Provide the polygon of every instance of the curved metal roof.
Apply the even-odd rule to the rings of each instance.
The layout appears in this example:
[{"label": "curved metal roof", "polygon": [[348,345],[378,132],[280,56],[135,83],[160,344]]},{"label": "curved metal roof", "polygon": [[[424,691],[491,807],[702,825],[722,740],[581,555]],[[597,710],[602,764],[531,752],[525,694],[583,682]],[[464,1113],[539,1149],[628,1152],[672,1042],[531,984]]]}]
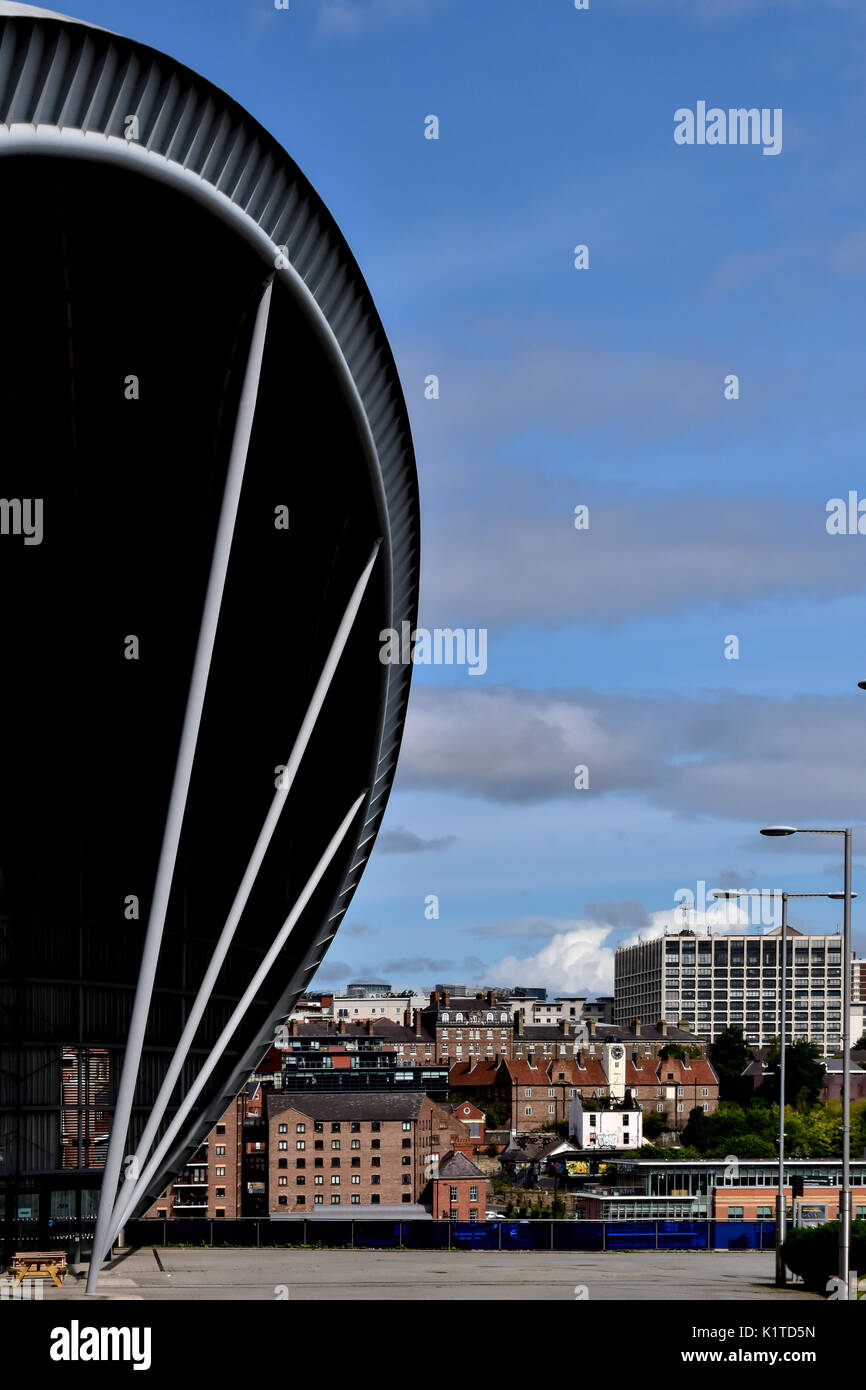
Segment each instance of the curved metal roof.
[{"label": "curved metal roof", "polygon": [[11,17],[28,19],[39,18],[57,20],[66,23],[80,24],[85,27],[101,30],[103,32],[111,32],[105,30],[89,21],[75,18],[42,8],[21,3],[17,3],[13,0],[0,0],[0,17]]},{"label": "curved metal roof", "polygon": [[[49,154],[110,161],[176,183],[243,229],[266,256],[285,247],[285,259],[276,270],[317,319],[333,350],[334,367],[343,373],[345,394],[359,414],[369,462],[378,477],[392,627],[416,619],[419,543],[418,489],[408,419],[398,375],[382,325],[361,272],[331,214],[294,161],[271,135],[237,103],[201,76],[155,49],[81,21],[6,0],[0,4],[0,156]],[[308,984],[335,933],[368,858],[380,824],[397,759],[408,698],[411,665],[388,666],[374,769],[348,872],[315,943],[299,966],[292,988],[281,999],[275,1016]],[[259,1056],[251,1052],[239,1063],[234,1076],[238,1089]],[[138,119],[139,140],[126,139],[128,117]]]}]

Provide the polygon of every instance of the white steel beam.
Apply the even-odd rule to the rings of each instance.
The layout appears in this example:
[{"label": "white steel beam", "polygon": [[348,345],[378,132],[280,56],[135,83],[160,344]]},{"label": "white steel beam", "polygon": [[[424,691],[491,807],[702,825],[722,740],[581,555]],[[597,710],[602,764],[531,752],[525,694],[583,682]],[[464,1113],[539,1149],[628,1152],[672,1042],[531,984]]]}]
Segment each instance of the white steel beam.
[{"label": "white steel beam", "polygon": [[151,904],[117,1098],[112,1119],[86,1291],[95,1292],[101,1264],[112,1242],[108,1229],[120,1177],[138,1073],[193,766],[254,417],[264,352],[273,282],[270,277],[259,302],[235,426],[175,771]]},{"label": "white steel beam", "polygon": [[354,588],[338,628],[276,791],[194,1002],[156,1099],[153,1104],[132,1163],[129,1167],[130,1179],[134,1181],[147,1158],[205,1011],[287,799],[301,761],[329,690],[365,593],[381,542],[377,541],[366,565]]},{"label": "white steel beam", "polygon": [[354,802],[327,846],[305,886],[215,1043],[211,1052],[182,1101],[172,1121],[131,1192],[121,1190],[109,1226],[109,1240],[113,1240],[153,1177],[204,1086],[218,1063],[230,1040],[289,937],[292,930],[339,848],[366,795],[366,789]]}]

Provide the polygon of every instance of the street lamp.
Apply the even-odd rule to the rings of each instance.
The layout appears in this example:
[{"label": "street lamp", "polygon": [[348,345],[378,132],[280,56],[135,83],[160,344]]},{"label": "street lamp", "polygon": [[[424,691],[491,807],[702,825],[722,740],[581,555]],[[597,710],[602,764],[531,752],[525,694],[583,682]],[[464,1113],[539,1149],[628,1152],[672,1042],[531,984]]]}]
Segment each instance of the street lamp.
[{"label": "street lamp", "polygon": [[[838,892],[816,893],[794,893],[782,892],[781,943],[780,972],[781,977],[779,1006],[780,1024],[779,1103],[780,1107],[778,1149],[779,1158],[775,1245],[776,1265],[776,1285],[783,1288],[786,1284],[786,1275],[782,1252],[786,1231],[786,1213],[784,1167],[785,1141],[785,1068],[787,993],[787,906],[789,898],[823,898],[840,899],[845,895]],[[726,899],[754,896],[775,898],[777,894],[772,890],[715,890],[711,896]]]},{"label": "street lamp", "polygon": [[839,1201],[839,1276],[842,1282],[841,1298],[849,1298],[851,1200],[850,1165],[850,1083],[851,1013],[851,922],[852,880],[852,827],[836,828],[808,828],[784,826],[762,828],[761,835],[776,837],[792,835],[796,833],[842,835],[844,839],[844,889],[842,894],[830,895],[842,898],[844,903],[843,922],[843,977],[842,981],[843,1013],[842,1041],[843,1057],[842,1086],[843,1090],[842,1167],[842,1179]]}]

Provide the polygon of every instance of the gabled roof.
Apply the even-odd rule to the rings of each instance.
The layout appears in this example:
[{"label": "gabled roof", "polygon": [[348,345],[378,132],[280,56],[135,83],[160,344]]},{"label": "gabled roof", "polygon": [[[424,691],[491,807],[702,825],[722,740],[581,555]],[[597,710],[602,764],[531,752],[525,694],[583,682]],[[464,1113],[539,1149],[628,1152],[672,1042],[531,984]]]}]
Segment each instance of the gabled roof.
[{"label": "gabled roof", "polygon": [[513,1083],[523,1085],[548,1086],[547,1062],[531,1065],[527,1060],[502,1058],[501,1067]]},{"label": "gabled roof", "polygon": [[484,1112],[472,1102],[468,1100],[461,1100],[451,1107],[454,1114],[461,1122],[484,1119]]},{"label": "gabled roof", "polygon": [[703,1058],[690,1058],[683,1061],[675,1057],[670,1057],[658,1060],[656,1072],[660,1082],[669,1081],[671,1073],[676,1084],[685,1086],[698,1085],[718,1085],[718,1077],[710,1062]]},{"label": "gabled roof", "polygon": [[519,1134],[512,1137],[508,1146],[500,1155],[500,1162],[511,1161],[530,1162],[546,1156],[551,1152],[567,1142],[558,1136],[547,1134]]},{"label": "gabled roof", "polygon": [[314,1120],[324,1121],[377,1120],[416,1120],[427,1097],[422,1092],[398,1093],[392,1091],[344,1092],[337,1091],[312,1095],[305,1092],[279,1092],[268,1090],[266,1094],[267,1114],[269,1119],[288,1110],[293,1110]]},{"label": "gabled roof", "polygon": [[[316,1018],[308,1021],[292,1020],[292,1028],[297,1031],[289,1031],[288,1038],[308,1039],[338,1043],[343,1039],[373,1038],[385,1041],[396,1042],[434,1044],[434,1038],[423,1029],[417,1035],[413,1028],[385,1018],[373,1020],[371,1029],[366,1021],[330,1020]],[[344,1022],[344,1029],[338,1026]]]},{"label": "gabled roof", "polygon": [[588,1058],[584,1055],[577,1058],[566,1057],[550,1059],[547,1066],[547,1073],[551,1083],[568,1084],[574,1086],[605,1086],[609,1083],[599,1060],[594,1058]]},{"label": "gabled roof", "polygon": [[438,1172],[439,1176],[450,1180],[457,1179],[469,1179],[485,1181],[485,1174],[464,1153],[451,1151],[445,1157],[439,1164]]},{"label": "gabled roof", "polygon": [[597,1024],[594,1037],[589,1041],[604,1042],[615,1037],[625,1043],[639,1042],[684,1042],[700,1045],[701,1039],[693,1033],[668,1023],[666,1033],[662,1032],[657,1025],[642,1024],[640,1034],[636,1033],[630,1024]]},{"label": "gabled roof", "polygon": [[600,1060],[589,1056],[585,1052],[580,1054],[578,1058],[574,1059],[574,1077],[576,1085],[584,1086],[607,1087],[609,1083]]},{"label": "gabled roof", "polygon": [[455,1088],[465,1088],[470,1090],[474,1087],[488,1087],[494,1085],[497,1079],[499,1063],[488,1059],[457,1062],[451,1067],[449,1075],[450,1085]]}]

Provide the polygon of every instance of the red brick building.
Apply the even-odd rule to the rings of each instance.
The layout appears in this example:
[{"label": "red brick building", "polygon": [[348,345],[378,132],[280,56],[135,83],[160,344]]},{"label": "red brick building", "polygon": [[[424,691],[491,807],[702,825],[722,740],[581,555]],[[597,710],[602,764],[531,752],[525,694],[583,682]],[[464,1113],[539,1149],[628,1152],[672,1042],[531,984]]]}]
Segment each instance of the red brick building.
[{"label": "red brick building", "polygon": [[202,1218],[237,1219],[243,1214],[242,1192],[243,1162],[246,1145],[244,1130],[246,1120],[261,1114],[261,1086],[253,1084],[245,1088],[210,1132],[207,1138],[186,1165],[182,1176],[174,1180],[163,1195],[144,1213],[144,1219],[175,1220]]},{"label": "red brick building", "polygon": [[486,1117],[483,1111],[470,1100],[460,1101],[452,1107],[453,1114],[465,1131],[463,1139],[455,1141],[455,1149],[466,1153],[470,1155],[484,1146],[485,1140]]},{"label": "red brick building", "polygon": [[687,1124],[691,1109],[702,1108],[710,1114],[719,1107],[719,1079],[711,1063],[704,1058],[655,1057],[644,1061],[641,1067],[629,1061],[626,1068],[626,1081],[645,1116],[653,1112],[663,1114],[672,1129],[681,1129]]},{"label": "red brick building", "polygon": [[[712,1197],[712,1216],[714,1220],[727,1221],[775,1220],[775,1202],[779,1185],[765,1187],[747,1186],[726,1186],[714,1187]],[[803,1203],[827,1204],[826,1221],[838,1220],[839,1186],[804,1186]],[[852,1214],[856,1217],[866,1217],[866,1189],[854,1187],[852,1191]],[[790,1211],[792,1198],[790,1186],[786,1186],[787,1203]]]},{"label": "red brick building", "polygon": [[499,1003],[493,991],[480,992],[474,996],[452,996],[448,990],[431,992],[429,1005],[420,1012],[421,1028],[434,1041],[436,1061],[461,1062],[472,1058],[492,1061],[497,1056],[511,1056],[513,1051],[514,1018],[509,1008]]},{"label": "red brick building", "polygon": [[453,1152],[446,1155],[439,1166],[438,1173],[432,1184],[433,1194],[433,1216],[435,1220],[448,1220],[472,1223],[483,1222],[486,1218],[486,1179],[480,1169],[463,1153]]},{"label": "red brick building", "polygon": [[663,1113],[671,1128],[683,1128],[692,1108],[702,1107],[709,1114],[718,1108],[719,1082],[712,1065],[704,1058],[663,1058],[656,1054],[630,1053],[618,1073],[611,1069],[611,1055],[616,1043],[601,1045],[600,1055],[590,1055],[587,1049],[580,1049],[575,1058],[561,1057],[546,1059],[533,1053],[527,1059],[503,1058],[496,1063],[465,1063],[451,1070],[450,1087],[483,1104],[484,1096],[508,1106],[510,1129],[525,1134],[568,1122],[571,1102],[577,1096],[590,1099],[622,1098],[628,1088],[645,1115]]},{"label": "red brick building", "polygon": [[396,1093],[392,1091],[305,1093],[271,1091],[266,1096],[268,1143],[267,1210],[272,1215],[306,1214],[319,1206],[344,1206],[349,1217],[353,1208],[417,1204],[428,1190],[438,1164],[465,1136],[465,1131],[451,1111],[420,1092]]}]

